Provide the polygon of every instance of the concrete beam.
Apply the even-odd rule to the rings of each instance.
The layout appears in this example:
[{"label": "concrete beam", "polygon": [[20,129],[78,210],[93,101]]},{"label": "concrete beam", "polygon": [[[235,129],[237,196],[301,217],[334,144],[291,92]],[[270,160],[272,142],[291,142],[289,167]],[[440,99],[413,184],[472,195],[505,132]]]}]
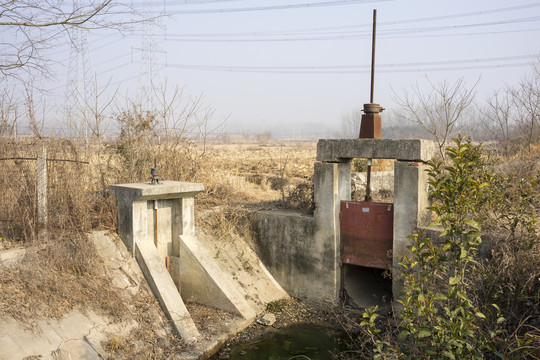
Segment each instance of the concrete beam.
[{"label": "concrete beam", "polygon": [[419,139],[402,140],[388,139],[319,139],[317,146],[317,161],[326,162],[345,162],[355,158],[394,159],[408,161],[416,161],[425,162],[431,159],[434,155],[437,149],[435,143],[431,141]]},{"label": "concrete beam", "polygon": [[162,183],[154,185],[150,183],[137,183],[110,185],[109,190],[119,201],[132,202],[136,200],[145,200],[152,199],[152,200],[181,198],[193,197],[204,190],[204,184],[196,183],[173,181],[163,181]]},{"label": "concrete beam", "polygon": [[136,249],[135,254],[136,259],[152,291],[158,300],[167,317],[171,320],[172,324],[175,329],[186,342],[191,343],[196,342],[200,335],[172,279],[164,266],[162,259],[153,243],[149,242],[135,242]]},{"label": "concrete beam", "polygon": [[214,259],[198,242],[194,236],[186,235],[180,235],[180,257],[178,261],[180,280],[180,289],[182,297],[186,299],[194,298],[198,303],[206,305],[236,314],[248,319],[254,319],[256,315],[255,311],[248,303],[229,278],[230,274],[227,274],[220,270]]}]

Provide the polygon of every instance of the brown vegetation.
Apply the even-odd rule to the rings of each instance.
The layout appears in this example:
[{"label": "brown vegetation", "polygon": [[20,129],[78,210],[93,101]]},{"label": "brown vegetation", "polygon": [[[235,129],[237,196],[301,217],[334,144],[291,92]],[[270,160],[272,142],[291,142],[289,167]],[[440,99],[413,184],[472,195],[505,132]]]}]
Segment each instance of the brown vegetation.
[{"label": "brown vegetation", "polygon": [[[250,229],[249,216],[254,210],[281,207],[313,212],[313,163],[315,159],[315,142],[249,142],[238,144],[209,144],[207,139],[191,140],[182,133],[163,138],[154,117],[144,113],[128,112],[118,116],[122,131],[117,138],[92,137],[88,142],[77,139],[15,138],[11,136],[0,137],[0,167],[0,235],[2,248],[21,246],[27,248],[27,254],[20,266],[11,271],[0,271],[0,316],[13,316],[22,320],[37,317],[59,317],[74,308],[85,307],[113,317],[126,314],[118,295],[105,274],[95,249],[84,234],[90,230],[104,228],[114,230],[116,226],[116,200],[106,191],[110,184],[149,181],[151,167],[158,166],[164,179],[197,182],[205,184],[205,191],[196,198],[198,222],[207,232],[225,238],[232,233],[248,236]],[[490,222],[485,236],[490,262],[481,263],[483,274],[494,273],[490,279],[479,275],[471,292],[479,299],[503,301],[508,338],[501,338],[501,346],[512,346],[510,338],[527,334],[536,334],[538,311],[540,307],[537,272],[539,260],[539,247],[536,223],[538,207],[538,145],[528,145],[512,155],[499,151],[496,143],[490,146],[490,159],[484,165],[503,175],[514,174],[513,180],[503,180],[496,186],[508,190],[499,193],[497,212],[483,214]],[[39,238],[36,195],[36,157],[42,148],[46,148],[48,155],[48,236]],[[107,345],[110,352],[122,357],[132,357],[136,351],[119,339],[111,339]],[[387,161],[377,161],[373,170],[391,170],[392,163]],[[365,164],[357,160],[353,162],[353,170],[362,171]],[[513,226],[525,213],[530,221]],[[152,340],[147,343],[148,354],[156,350]],[[132,334],[130,342],[143,334]],[[141,295],[147,300],[151,297],[148,292]],[[168,339],[175,346],[177,340]],[[147,312],[141,307],[141,315]]]}]

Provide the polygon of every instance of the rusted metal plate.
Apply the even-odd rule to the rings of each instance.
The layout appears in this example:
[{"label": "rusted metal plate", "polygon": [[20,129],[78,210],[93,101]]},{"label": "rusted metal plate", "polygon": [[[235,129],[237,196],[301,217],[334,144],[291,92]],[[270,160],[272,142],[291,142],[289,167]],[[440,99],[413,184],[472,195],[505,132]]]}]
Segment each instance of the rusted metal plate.
[{"label": "rusted metal plate", "polygon": [[346,264],[358,265],[368,267],[384,269],[388,268],[392,261],[389,254],[392,249],[393,239],[393,204],[365,202],[341,201],[341,210],[340,214],[341,222],[341,261]]}]

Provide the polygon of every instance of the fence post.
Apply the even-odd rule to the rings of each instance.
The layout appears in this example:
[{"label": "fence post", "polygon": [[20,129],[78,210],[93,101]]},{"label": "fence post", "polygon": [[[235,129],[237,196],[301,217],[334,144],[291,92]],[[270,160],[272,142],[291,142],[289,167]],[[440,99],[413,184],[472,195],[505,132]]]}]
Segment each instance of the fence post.
[{"label": "fence post", "polygon": [[43,240],[47,239],[47,227],[48,223],[47,206],[47,151],[44,145],[40,151],[37,157],[37,194],[38,228],[38,239]]}]

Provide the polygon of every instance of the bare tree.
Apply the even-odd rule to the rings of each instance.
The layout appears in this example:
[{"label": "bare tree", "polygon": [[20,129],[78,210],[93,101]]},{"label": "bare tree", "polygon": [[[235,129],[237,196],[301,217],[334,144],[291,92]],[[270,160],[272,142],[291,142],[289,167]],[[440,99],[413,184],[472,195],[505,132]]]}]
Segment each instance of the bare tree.
[{"label": "bare tree", "polygon": [[196,97],[185,96],[182,88],[175,87],[172,92],[167,90],[167,81],[165,81],[157,94],[158,107],[155,114],[160,118],[159,130],[161,135],[167,141],[174,139],[182,141],[187,137],[196,138],[202,141],[202,153],[206,152],[207,141],[210,136],[218,135],[223,129],[228,118],[216,124],[209,124],[214,114],[214,108],[203,103],[203,94]]},{"label": "bare tree", "polygon": [[[45,103],[41,103],[42,109],[38,114],[38,109],[35,108],[40,105],[35,102],[33,88],[31,85],[25,85],[25,95],[24,104],[26,116],[28,123],[29,128],[31,131],[33,136],[38,139],[43,139],[44,135],[44,124],[46,109]],[[41,119],[37,118],[41,114]]]},{"label": "bare tree", "polygon": [[338,136],[346,138],[357,138],[359,134],[360,130],[361,121],[362,115],[362,109],[353,109],[350,113],[344,114],[341,118],[341,127],[338,132]]},{"label": "bare tree", "polygon": [[444,159],[444,148],[448,139],[459,131],[459,125],[466,111],[472,105],[475,95],[475,89],[478,81],[471,87],[469,88],[463,78],[459,78],[453,84],[446,80],[434,83],[427,78],[428,86],[424,89],[417,83],[411,87],[412,92],[410,93],[406,90],[403,91],[403,95],[400,96],[393,92],[393,98],[399,109],[395,111],[396,115],[402,118],[418,124],[430,134],[431,134],[438,145],[440,154]]},{"label": "bare tree", "polygon": [[540,142],[540,59],[533,65],[533,75],[522,79],[516,87],[510,90],[516,109],[516,124],[521,134],[525,146],[529,147],[534,144]]},{"label": "bare tree", "polygon": [[17,123],[18,109],[15,94],[15,90],[9,91],[5,88],[0,95],[0,135],[16,135],[17,131]]},{"label": "bare tree", "polygon": [[133,23],[132,18],[128,22],[116,20],[116,14],[125,13],[119,10],[126,7],[111,0],[97,0],[81,1],[79,6],[75,6],[73,2],[68,2],[61,0],[0,0],[0,30],[7,34],[0,43],[0,71],[4,78],[13,77],[20,78],[18,71],[22,69],[28,72],[37,71],[45,75],[50,75],[47,65],[49,61],[44,52],[58,43],[63,34],[74,28],[94,29],[107,28],[115,28],[120,29],[129,23]]},{"label": "bare tree", "polygon": [[481,118],[480,116],[481,122],[488,136],[488,139],[497,141],[502,145],[505,155],[508,155],[510,149],[509,148],[515,133],[515,110],[514,101],[510,92],[509,89],[502,90],[496,91],[492,97],[488,99],[485,107],[480,110]]},{"label": "bare tree", "polygon": [[533,67],[533,72],[532,76],[524,77],[517,85],[507,87],[503,90],[498,91],[487,101],[487,105],[480,111],[482,115],[481,120],[484,127],[487,131],[490,139],[498,141],[503,147],[505,155],[509,155],[511,150],[510,146],[514,144],[520,144],[526,148],[540,141],[540,58]]}]

